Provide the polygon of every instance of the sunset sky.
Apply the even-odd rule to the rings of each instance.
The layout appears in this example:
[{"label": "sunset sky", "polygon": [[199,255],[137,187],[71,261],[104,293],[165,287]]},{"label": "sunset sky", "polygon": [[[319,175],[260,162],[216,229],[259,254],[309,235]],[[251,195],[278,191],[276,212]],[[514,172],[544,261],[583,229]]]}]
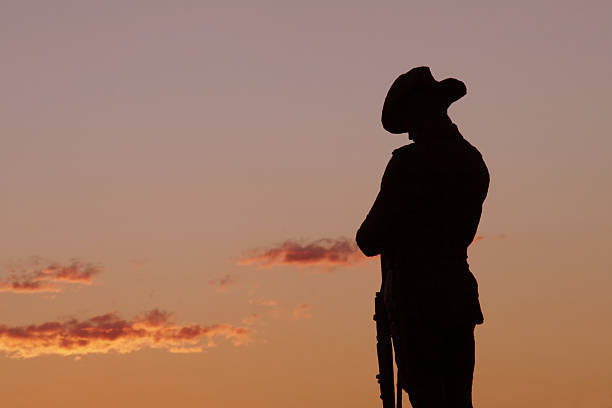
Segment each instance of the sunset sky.
[{"label": "sunset sky", "polygon": [[476,329],[475,407],[612,408],[612,121],[612,4],[608,1],[313,1],[0,0],[0,193],[0,389],[3,407],[157,407],[282,408],[380,407],[372,300],[380,282],[378,258],[366,259],[355,249],[354,234],[373,202],[392,150],[409,142],[406,135],[390,135],[381,128],[380,114],[385,94],[395,78],[415,66],[428,65],[438,80],[453,76],[466,82],[468,93],[448,111],[466,139],[481,151],[492,176],[477,239],[469,249],[469,264],[478,281],[485,322]]}]

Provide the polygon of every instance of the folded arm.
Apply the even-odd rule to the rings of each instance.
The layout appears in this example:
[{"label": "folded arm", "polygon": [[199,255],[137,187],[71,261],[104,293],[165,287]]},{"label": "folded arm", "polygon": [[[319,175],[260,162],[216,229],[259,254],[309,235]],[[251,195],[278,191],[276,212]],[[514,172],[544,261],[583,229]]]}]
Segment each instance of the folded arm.
[{"label": "folded arm", "polygon": [[367,256],[373,256],[381,254],[388,245],[388,242],[391,237],[392,217],[392,206],[397,205],[395,197],[396,184],[399,174],[399,168],[400,164],[397,155],[393,155],[386,168],[382,180],[380,190],[369,212],[357,232],[356,237],[357,244],[363,253]]}]

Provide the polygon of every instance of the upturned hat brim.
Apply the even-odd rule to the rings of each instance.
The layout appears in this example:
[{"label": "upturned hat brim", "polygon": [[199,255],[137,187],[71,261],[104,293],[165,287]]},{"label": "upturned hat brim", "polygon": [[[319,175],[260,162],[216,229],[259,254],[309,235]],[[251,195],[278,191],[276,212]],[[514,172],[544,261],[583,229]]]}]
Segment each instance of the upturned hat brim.
[{"label": "upturned hat brim", "polygon": [[384,129],[393,134],[408,133],[407,125],[411,113],[416,111],[424,105],[438,107],[445,110],[453,103],[465,95],[467,91],[464,82],[451,77],[441,81],[436,81],[428,67],[417,67],[398,77],[391,86],[386,96],[382,111],[382,124]]}]

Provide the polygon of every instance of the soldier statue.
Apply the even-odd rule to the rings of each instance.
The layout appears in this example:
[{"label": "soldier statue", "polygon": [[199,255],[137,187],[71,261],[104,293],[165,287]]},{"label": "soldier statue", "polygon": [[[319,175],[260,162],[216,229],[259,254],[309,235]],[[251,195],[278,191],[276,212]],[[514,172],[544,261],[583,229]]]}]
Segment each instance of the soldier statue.
[{"label": "soldier statue", "polygon": [[465,84],[455,78],[436,81],[428,67],[417,67],[398,77],[388,91],[382,111],[382,126],[392,134],[406,133],[413,142],[395,150],[385,170],[377,198],[356,234],[357,244],[366,256],[380,255],[383,268],[382,293],[390,326],[401,388],[407,392],[413,408],[472,408],[472,386],[475,357],[474,327],[483,322],[476,281],[467,264],[467,248],[474,239],[489,186],[489,174],[480,152],[464,138],[447,114],[448,107],[466,94]]}]

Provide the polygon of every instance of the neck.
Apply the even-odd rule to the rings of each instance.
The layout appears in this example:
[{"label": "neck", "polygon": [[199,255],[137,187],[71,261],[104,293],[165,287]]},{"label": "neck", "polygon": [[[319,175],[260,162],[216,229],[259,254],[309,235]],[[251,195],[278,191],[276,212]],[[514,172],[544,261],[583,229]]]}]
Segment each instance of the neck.
[{"label": "neck", "polygon": [[452,122],[448,116],[444,117],[444,118],[433,121],[429,121],[422,124],[424,126],[415,127],[409,131],[409,138],[416,142],[441,140],[455,137],[458,132],[456,125]]}]

